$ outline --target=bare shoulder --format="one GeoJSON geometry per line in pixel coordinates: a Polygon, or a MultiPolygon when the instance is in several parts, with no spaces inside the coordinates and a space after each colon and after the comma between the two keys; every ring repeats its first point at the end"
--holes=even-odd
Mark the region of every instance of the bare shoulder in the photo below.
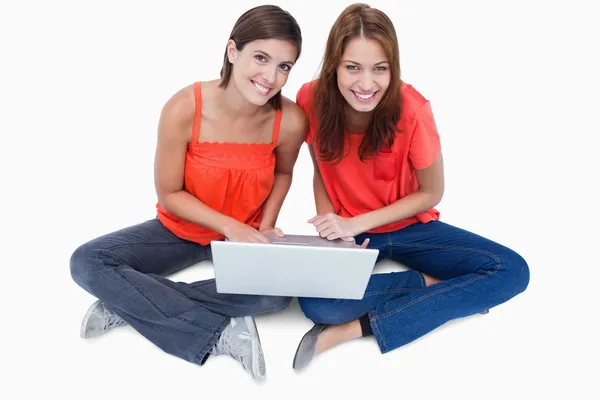
{"type": "Polygon", "coordinates": [[[195,110],[195,97],[193,83],[181,89],[171,96],[162,108],[160,120],[160,124],[161,130],[158,134],[179,134],[191,137],[191,129],[193,122],[195,110]]]}
{"type": "Polygon", "coordinates": [[[308,120],[304,111],[296,103],[289,99],[282,96],[282,115],[280,137],[279,142],[290,141],[294,142],[299,141],[304,141],[308,128],[308,120]]]}

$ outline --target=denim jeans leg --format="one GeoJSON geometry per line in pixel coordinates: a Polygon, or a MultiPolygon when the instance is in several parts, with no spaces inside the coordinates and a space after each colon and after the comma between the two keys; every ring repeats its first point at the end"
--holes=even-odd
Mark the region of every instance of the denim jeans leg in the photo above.
{"type": "MultiPolygon", "coordinates": [[[[305,316],[316,323],[327,324],[339,324],[349,322],[365,315],[380,304],[395,298],[400,297],[419,290],[425,287],[425,282],[422,275],[415,271],[405,271],[388,273],[373,274],[369,281],[363,298],[359,300],[316,298],[299,298],[299,304],[305,316]]],[[[362,243],[366,237],[370,238],[369,248],[379,249],[378,261],[389,256],[390,234],[370,234],[357,237],[357,243],[362,243]]]]}
{"type": "Polygon", "coordinates": [[[80,246],[72,255],[70,263],[72,277],[81,287],[99,299],[145,337],[166,352],[196,364],[202,364],[228,322],[229,316],[244,312],[248,314],[266,312],[284,307],[289,303],[289,299],[228,295],[211,296],[215,281],[209,280],[191,284],[172,282],[164,276],[211,257],[210,247],[180,239],[174,235],[157,220],[149,221],[108,234],[80,246]]]}
{"type": "Polygon", "coordinates": [[[471,315],[504,303],[525,290],[529,282],[529,268],[524,259],[514,251],[490,240],[439,221],[435,221],[425,224],[415,224],[395,232],[391,235],[392,247],[392,258],[413,269],[443,280],[442,282],[382,303],[369,312],[370,321],[381,351],[385,353],[410,342],[424,335],[451,320],[471,315]]]}

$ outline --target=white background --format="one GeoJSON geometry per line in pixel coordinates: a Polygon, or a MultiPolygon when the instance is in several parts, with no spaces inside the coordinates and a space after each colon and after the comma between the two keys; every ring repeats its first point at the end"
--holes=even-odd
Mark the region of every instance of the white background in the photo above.
{"type": "MultiPolygon", "coordinates": [[[[267,364],[267,381],[257,384],[232,358],[214,357],[202,368],[165,354],[128,326],[87,342],[78,337],[81,318],[94,299],[70,279],[68,260],[74,248],[94,237],[154,217],[156,200],[152,174],[157,121],[162,106],[173,93],[192,82],[217,78],[229,32],[240,14],[261,2],[197,1],[3,2],[0,8],[0,135],[2,235],[2,334],[3,398],[123,398],[176,399],[236,397],[279,398],[499,398],[596,398],[598,347],[593,322],[598,322],[598,158],[594,141],[600,132],[598,121],[598,14],[592,1],[372,1],[394,21],[400,41],[402,77],[431,101],[442,140],[447,187],[440,209],[443,221],[463,227],[507,245],[523,255],[532,269],[529,290],[485,315],[455,321],[400,349],[382,356],[373,338],[356,340],[321,355],[300,374],[290,368],[299,339],[313,325],[301,314],[296,301],[284,312],[257,318],[267,364]]],[[[282,93],[293,100],[300,85],[316,75],[329,29],[349,1],[272,1],[294,14],[303,31],[304,50],[282,93]]],[[[313,233],[306,220],[313,216],[310,158],[304,146],[295,169],[294,183],[280,215],[279,226],[287,233],[313,233]]],[[[205,262],[172,277],[190,282],[212,276],[212,266],[205,262]]],[[[377,271],[395,270],[395,264],[385,262],[377,271]]]]}

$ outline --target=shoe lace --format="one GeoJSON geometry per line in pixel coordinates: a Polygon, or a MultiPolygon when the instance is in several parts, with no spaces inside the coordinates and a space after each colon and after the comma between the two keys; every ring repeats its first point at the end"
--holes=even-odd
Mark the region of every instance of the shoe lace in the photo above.
{"type": "MultiPolygon", "coordinates": [[[[236,335],[232,335],[227,328],[222,333],[214,347],[212,352],[215,354],[228,354],[237,360],[243,363],[244,351],[244,340],[251,340],[251,334],[247,331],[243,331],[236,335]]],[[[233,318],[230,325],[233,329],[237,323],[233,318]]]]}

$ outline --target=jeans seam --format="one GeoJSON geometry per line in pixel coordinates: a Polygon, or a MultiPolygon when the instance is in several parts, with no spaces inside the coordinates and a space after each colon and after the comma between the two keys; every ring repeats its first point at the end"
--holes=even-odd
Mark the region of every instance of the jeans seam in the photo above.
{"type": "Polygon", "coordinates": [[[202,361],[206,356],[212,349],[218,341],[223,331],[229,323],[229,319],[225,318],[223,322],[216,329],[211,337],[208,341],[206,346],[202,349],[198,355],[198,361],[196,362],[198,365],[202,365],[202,361]]]}
{"type": "Polygon", "coordinates": [[[147,296],[147,294],[133,282],[120,272],[118,268],[112,268],[107,265],[104,259],[104,253],[118,248],[131,246],[129,247],[149,246],[169,244],[177,244],[177,242],[171,242],[165,243],[162,242],[158,243],[148,243],[126,244],[113,245],[99,251],[98,256],[104,267],[108,270],[112,269],[114,272],[127,282],[153,307],[166,318],[174,318],[202,329],[208,332],[212,332],[213,331],[193,321],[188,320],[178,315],[173,317],[171,317],[147,296]]]}
{"type": "Polygon", "coordinates": [[[494,270],[472,278],[465,282],[455,284],[451,286],[439,289],[433,292],[420,297],[412,301],[397,309],[376,317],[381,318],[385,318],[396,313],[404,310],[409,307],[430,297],[451,290],[455,288],[462,287],[480,279],[482,279],[494,274],[497,272],[501,263],[499,259],[494,254],[484,251],[476,249],[455,247],[456,246],[432,245],[406,244],[392,244],[395,246],[429,248],[440,248],[458,250],[471,252],[486,255],[496,262],[495,263],[494,270]]]}
{"type": "Polygon", "coordinates": [[[424,289],[423,288],[427,287],[425,279],[422,273],[415,271],[417,274],[421,282],[422,288],[418,290],[424,289]]]}
{"type": "Polygon", "coordinates": [[[379,329],[377,318],[377,317],[373,315],[374,316],[370,316],[370,320],[372,329],[373,329],[374,335],[379,342],[380,342],[382,349],[381,349],[384,353],[388,348],[386,343],[385,342],[384,338],[379,329]]]}
{"type": "Polygon", "coordinates": [[[453,250],[457,250],[471,252],[481,254],[487,256],[491,258],[495,261],[497,265],[502,262],[492,253],[483,250],[453,246],[439,245],[417,244],[393,243],[392,242],[391,246],[407,247],[430,248],[446,249],[453,250]]]}
{"type": "Polygon", "coordinates": [[[389,258],[391,259],[393,258],[393,254],[392,249],[393,249],[392,236],[391,234],[388,234],[388,240],[389,258]]]}
{"type": "Polygon", "coordinates": [[[414,292],[422,290],[422,288],[412,289],[414,288],[397,288],[399,289],[394,289],[377,291],[369,292],[370,293],[364,295],[363,297],[367,297],[372,295],[381,294],[393,293],[400,292],[414,292]]]}
{"type": "Polygon", "coordinates": [[[480,279],[483,279],[497,272],[500,264],[499,263],[495,265],[494,271],[477,276],[472,278],[466,282],[458,283],[448,287],[439,289],[433,292],[415,299],[412,301],[397,309],[382,315],[379,315],[378,318],[385,318],[398,312],[402,311],[411,306],[428,298],[438,294],[443,293],[452,289],[465,286],[471,283],[480,279]]]}

